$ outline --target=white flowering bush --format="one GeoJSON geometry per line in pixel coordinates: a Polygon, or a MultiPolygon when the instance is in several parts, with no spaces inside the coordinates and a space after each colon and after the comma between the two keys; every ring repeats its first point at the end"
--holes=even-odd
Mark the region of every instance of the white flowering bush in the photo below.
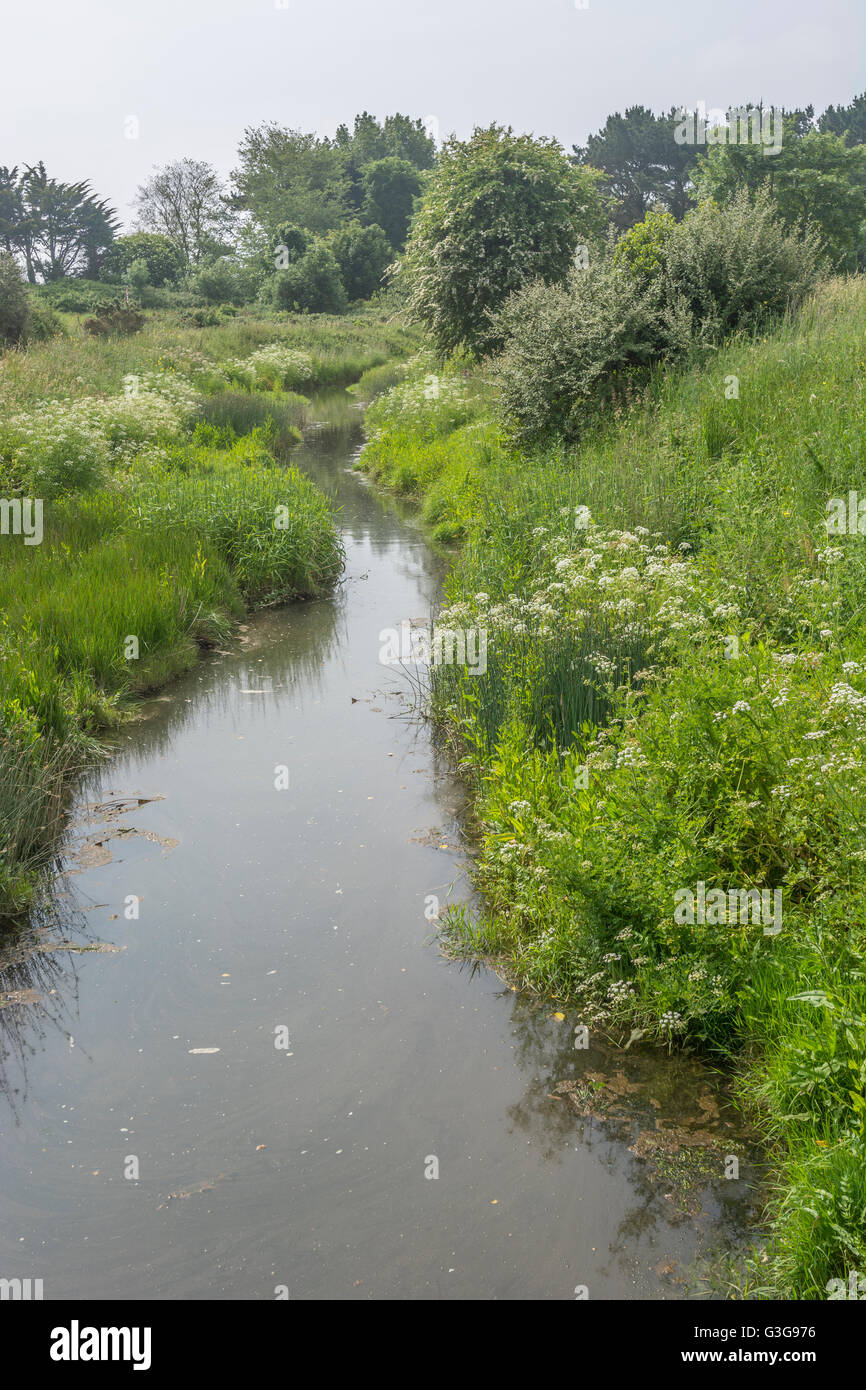
{"type": "Polygon", "coordinates": [[[73,400],[46,400],[33,410],[13,415],[0,429],[0,452],[7,477],[18,486],[46,498],[91,488],[104,478],[109,468],[125,465],[141,455],[160,456],[160,446],[179,435],[197,407],[198,393],[187,379],[175,372],[156,372],[130,377],[124,393],[109,397],[86,396],[73,400]]]}
{"type": "MultiPolygon", "coordinates": [[[[561,510],[557,528],[535,527],[530,536],[526,588],[494,602],[485,591],[451,602],[440,615],[440,622],[451,627],[484,627],[488,633],[489,681],[478,682],[458,668],[442,668],[436,675],[437,708],[450,720],[472,720],[490,751],[504,726],[517,717],[524,721],[540,745],[552,740],[564,748],[574,741],[587,723],[597,726],[607,721],[617,690],[628,690],[635,699],[658,665],[670,659],[683,639],[696,644],[713,631],[713,598],[700,592],[696,568],[689,556],[690,547],[673,548],[643,528],[633,532],[586,526],[586,507],[561,510]]],[[[722,609],[727,614],[737,610],[733,603],[722,609]]]]}
{"type": "Polygon", "coordinates": [[[571,529],[574,514],[584,523],[586,509],[563,509],[558,524],[532,528],[520,592],[494,596],[487,589],[461,595],[439,617],[451,625],[488,628],[488,677],[471,677],[451,667],[436,672],[437,711],[459,733],[480,769],[492,758],[499,775],[482,780],[480,810],[484,830],[477,874],[495,910],[484,926],[484,950],[501,943],[526,978],[539,988],[554,980],[558,994],[579,989],[605,1013],[633,1017],[636,1011],[663,1037],[672,1031],[663,1020],[678,1017],[677,1030],[710,1039],[726,1034],[764,934],[760,922],[725,929],[680,925],[673,918],[674,893],[685,886],[780,888],[787,931],[819,907],[823,922],[839,927],[848,913],[852,884],[866,901],[862,759],[866,738],[866,642],[847,650],[837,638],[862,594],[858,538],[830,553],[815,548],[813,562],[789,583],[779,629],[798,634],[798,646],[782,647],[749,631],[742,613],[749,597],[682,546],[673,548],[645,530],[571,529]],[[621,661],[628,640],[641,643],[642,665],[621,661]]]}
{"type": "Polygon", "coordinates": [[[222,370],[230,382],[252,389],[281,389],[297,391],[310,383],[314,376],[314,364],[309,354],[274,342],[256,350],[244,359],[234,359],[222,364],[222,370]]]}
{"type": "Polygon", "coordinates": [[[368,409],[366,416],[368,435],[371,443],[394,431],[408,431],[425,436],[446,435],[472,420],[477,413],[477,392],[470,381],[460,373],[452,371],[437,371],[432,368],[397,384],[378,396],[368,409]]]}

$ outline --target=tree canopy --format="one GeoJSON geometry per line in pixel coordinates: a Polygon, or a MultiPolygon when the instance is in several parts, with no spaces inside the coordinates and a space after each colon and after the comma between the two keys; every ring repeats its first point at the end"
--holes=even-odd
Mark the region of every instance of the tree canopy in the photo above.
{"type": "Polygon", "coordinates": [[[475,130],[469,141],[446,140],[426,187],[401,269],[411,288],[411,305],[415,314],[431,331],[438,348],[445,353],[461,348],[482,356],[495,350],[501,337],[494,319],[509,295],[533,278],[560,283],[569,274],[578,245],[602,236],[607,221],[595,171],[573,165],[555,140],[514,134],[512,130],[495,125],[475,130]]]}

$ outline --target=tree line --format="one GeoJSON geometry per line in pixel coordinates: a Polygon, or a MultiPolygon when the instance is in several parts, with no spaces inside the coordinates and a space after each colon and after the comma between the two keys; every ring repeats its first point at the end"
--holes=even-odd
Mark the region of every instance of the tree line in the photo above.
{"type": "MultiPolygon", "coordinates": [[[[364,111],[329,138],[268,122],[245,129],[228,182],[208,162],[185,157],[155,170],[136,193],[136,232],[121,236],[119,214],[84,181],[70,184],[50,177],[43,163],[0,167],[0,247],[18,260],[31,284],[77,278],[130,284],[139,296],[159,287],[189,287],[207,301],[241,303],[258,298],[283,309],[340,312],[352,301],[367,298],[382,286],[388,267],[400,262],[435,169],[445,163],[456,175],[447,140],[440,151],[420,120],[396,113],[381,120],[364,111]]],[[[653,212],[666,212],[679,222],[704,197],[728,203],[738,189],[767,192],[785,222],[813,222],[836,266],[850,270],[866,263],[866,93],[846,105],[830,106],[817,119],[812,107],[782,112],[782,147],[768,159],[760,145],[720,143],[699,148],[676,140],[677,108],[658,115],[640,105],[610,115],[603,126],[567,156],[575,172],[567,216],[577,215],[585,241],[608,228],[622,234],[653,212]]],[[[537,232],[539,241],[556,238],[556,216],[537,232]]],[[[534,150],[560,149],[557,143],[525,137],[534,150]]],[[[520,266],[510,264],[504,284],[523,278],[520,266]]]]}

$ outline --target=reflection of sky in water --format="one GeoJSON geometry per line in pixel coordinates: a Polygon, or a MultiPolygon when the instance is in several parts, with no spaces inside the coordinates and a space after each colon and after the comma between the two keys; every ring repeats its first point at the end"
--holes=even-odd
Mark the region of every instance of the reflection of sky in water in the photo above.
{"type": "MultiPolygon", "coordinates": [[[[9,1100],[0,1153],[4,1174],[0,1259],[4,1274],[46,1278],[46,1297],[272,1298],[275,1283],[288,1284],[292,1298],[570,1298],[579,1282],[595,1297],[672,1297],[684,1292],[675,1282],[701,1248],[740,1239],[745,1184],[714,1181],[687,1211],[660,1175],[628,1149],[638,1137],[698,1116],[712,1085],[696,1063],[662,1054],[574,1051],[573,1030],[504,988],[489,972],[443,961],[423,912],[428,894],[446,901],[467,896],[459,842],[460,789],[413,708],[406,675],[378,664],[379,630],[430,616],[443,570],[414,525],[347,468],[359,441],[358,412],[348,411],[338,430],[316,429],[294,459],[339,495],[348,553],[347,573],[333,598],[262,614],[227,654],[215,653],[153,701],[116,737],[116,757],[92,772],[82,799],[91,806],[120,797],[156,798],[112,818],[97,810],[71,829],[65,891],[50,915],[51,934],[86,947],[101,940],[119,950],[27,954],[27,941],[8,947],[0,990],[36,989],[43,1001],[0,1011],[9,1100]],[[582,1114],[561,1085],[587,1073],[628,1078],[609,1112],[582,1114]],[[102,866],[83,867],[75,852],[101,839],[102,866]],[[289,1028],[291,1056],[273,1046],[278,1026],[289,1028]],[[122,1178],[129,1154],[139,1158],[140,1182],[122,1178]],[[289,790],[273,789],[279,764],[289,766],[289,790]],[[423,1177],[429,1155],[439,1158],[439,1180],[423,1177]],[[138,921],[123,916],[130,895],[140,898],[138,921]]],[[[739,1150],[723,1106],[716,1131],[725,1152],[739,1150]]]]}

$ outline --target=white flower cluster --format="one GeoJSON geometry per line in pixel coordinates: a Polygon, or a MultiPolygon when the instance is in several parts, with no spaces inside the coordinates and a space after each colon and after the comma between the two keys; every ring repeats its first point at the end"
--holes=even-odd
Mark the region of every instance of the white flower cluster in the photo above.
{"type": "Polygon", "coordinates": [[[187,379],[174,372],[155,372],[129,378],[129,391],[110,397],[87,396],[74,400],[43,400],[32,411],[11,416],[5,427],[8,448],[26,468],[38,468],[42,458],[67,451],[78,458],[89,440],[94,450],[117,465],[142,452],[142,446],[177,435],[198,401],[196,390],[187,379]]]}
{"type": "Polygon", "coordinates": [[[252,384],[256,382],[278,382],[289,389],[309,383],[314,375],[312,358],[306,353],[279,343],[272,343],[256,350],[244,359],[233,359],[225,364],[225,369],[230,375],[233,371],[252,384]]]}

